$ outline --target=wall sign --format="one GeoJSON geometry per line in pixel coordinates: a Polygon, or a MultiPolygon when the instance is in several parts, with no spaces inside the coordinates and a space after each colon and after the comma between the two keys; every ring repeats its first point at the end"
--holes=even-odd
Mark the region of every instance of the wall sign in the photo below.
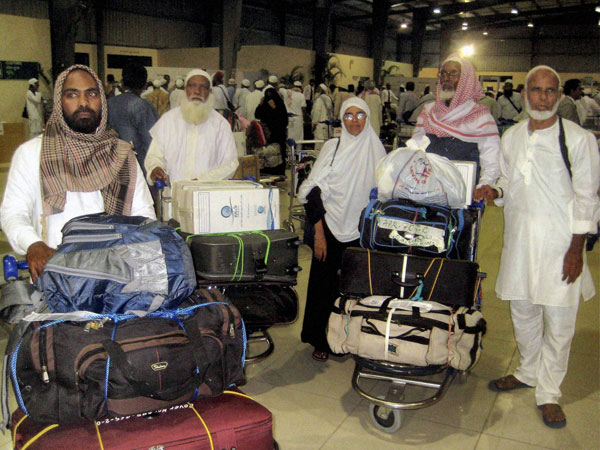
{"type": "Polygon", "coordinates": [[[25,80],[32,78],[37,78],[41,71],[41,65],[37,62],[9,61],[0,61],[0,79],[25,80]]]}

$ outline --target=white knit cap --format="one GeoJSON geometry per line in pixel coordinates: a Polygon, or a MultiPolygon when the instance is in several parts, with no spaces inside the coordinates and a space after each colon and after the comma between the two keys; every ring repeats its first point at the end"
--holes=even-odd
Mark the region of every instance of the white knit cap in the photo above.
{"type": "Polygon", "coordinates": [[[209,82],[212,86],[212,78],[206,71],[199,69],[194,69],[190,71],[186,75],[185,79],[184,84],[185,86],[191,77],[199,75],[205,77],[209,82]]]}
{"type": "Polygon", "coordinates": [[[278,77],[275,75],[270,75],[268,78],[268,82],[271,83],[277,83],[278,81],[278,77]]]}
{"type": "Polygon", "coordinates": [[[296,87],[302,87],[302,83],[301,82],[297,80],[298,81],[294,81],[293,85],[296,87]]]}
{"type": "Polygon", "coordinates": [[[322,83],[320,84],[319,85],[319,86],[324,93],[328,93],[329,91],[326,85],[327,84],[322,83]]]}
{"type": "Polygon", "coordinates": [[[250,81],[247,79],[243,79],[241,84],[243,85],[241,86],[249,87],[250,85],[250,81]]]}
{"type": "Polygon", "coordinates": [[[28,80],[29,85],[33,86],[34,85],[37,83],[38,83],[38,79],[34,78],[32,78],[28,80]]]}
{"type": "Polygon", "coordinates": [[[158,87],[162,86],[164,80],[159,79],[155,79],[154,81],[153,79],[153,86],[156,88],[160,88],[158,87]]]}
{"type": "Polygon", "coordinates": [[[236,83],[235,79],[231,78],[228,81],[228,85],[230,85],[235,86],[236,84],[236,83]]]}
{"type": "Polygon", "coordinates": [[[266,85],[265,84],[263,80],[257,80],[256,82],[255,80],[255,84],[254,82],[256,88],[262,88],[266,85]]]}
{"type": "Polygon", "coordinates": [[[184,83],[184,80],[181,78],[177,78],[175,81],[175,83],[176,87],[180,88],[183,87],[184,83]]]}

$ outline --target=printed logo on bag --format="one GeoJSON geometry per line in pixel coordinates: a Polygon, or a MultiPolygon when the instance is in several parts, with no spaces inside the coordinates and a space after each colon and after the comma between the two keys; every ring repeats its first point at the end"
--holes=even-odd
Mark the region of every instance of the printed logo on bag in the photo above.
{"type": "Polygon", "coordinates": [[[428,179],[432,172],[432,168],[427,158],[422,157],[418,157],[413,160],[413,164],[410,168],[410,173],[413,179],[419,184],[426,184],[428,179]]]}
{"type": "Polygon", "coordinates": [[[257,209],[257,210],[259,214],[263,214],[265,210],[264,206],[259,206],[257,209]]]}
{"type": "Polygon", "coordinates": [[[156,372],[164,370],[168,367],[168,362],[166,361],[160,361],[162,362],[158,362],[151,365],[152,370],[156,372]]]}
{"type": "Polygon", "coordinates": [[[226,218],[230,217],[232,214],[232,208],[229,206],[224,206],[221,210],[221,215],[226,218]]]}

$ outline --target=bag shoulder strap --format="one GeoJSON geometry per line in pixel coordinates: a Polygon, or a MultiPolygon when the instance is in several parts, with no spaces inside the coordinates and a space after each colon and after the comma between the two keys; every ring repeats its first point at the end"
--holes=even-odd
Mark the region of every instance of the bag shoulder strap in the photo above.
{"type": "Polygon", "coordinates": [[[507,99],[511,104],[515,110],[519,113],[521,113],[521,109],[516,106],[513,102],[510,97],[505,96],[507,99]]]}
{"type": "Polygon", "coordinates": [[[561,154],[564,162],[569,174],[570,179],[572,179],[572,175],[571,166],[568,154],[568,148],[566,144],[566,140],[563,123],[562,117],[559,116],[559,142],[561,154]]]}

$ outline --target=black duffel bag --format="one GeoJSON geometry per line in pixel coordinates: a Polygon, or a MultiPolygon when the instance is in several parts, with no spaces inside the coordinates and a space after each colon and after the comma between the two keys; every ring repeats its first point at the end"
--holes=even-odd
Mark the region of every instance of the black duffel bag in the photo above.
{"type": "Polygon", "coordinates": [[[204,397],[218,396],[224,390],[243,379],[243,354],[245,343],[243,324],[238,309],[225,301],[219,291],[198,290],[179,310],[155,312],[143,317],[129,315],[93,316],[97,320],[36,322],[30,324],[9,355],[10,374],[18,403],[21,409],[36,422],[66,424],[117,416],[123,416],[156,410],[204,397]]]}

